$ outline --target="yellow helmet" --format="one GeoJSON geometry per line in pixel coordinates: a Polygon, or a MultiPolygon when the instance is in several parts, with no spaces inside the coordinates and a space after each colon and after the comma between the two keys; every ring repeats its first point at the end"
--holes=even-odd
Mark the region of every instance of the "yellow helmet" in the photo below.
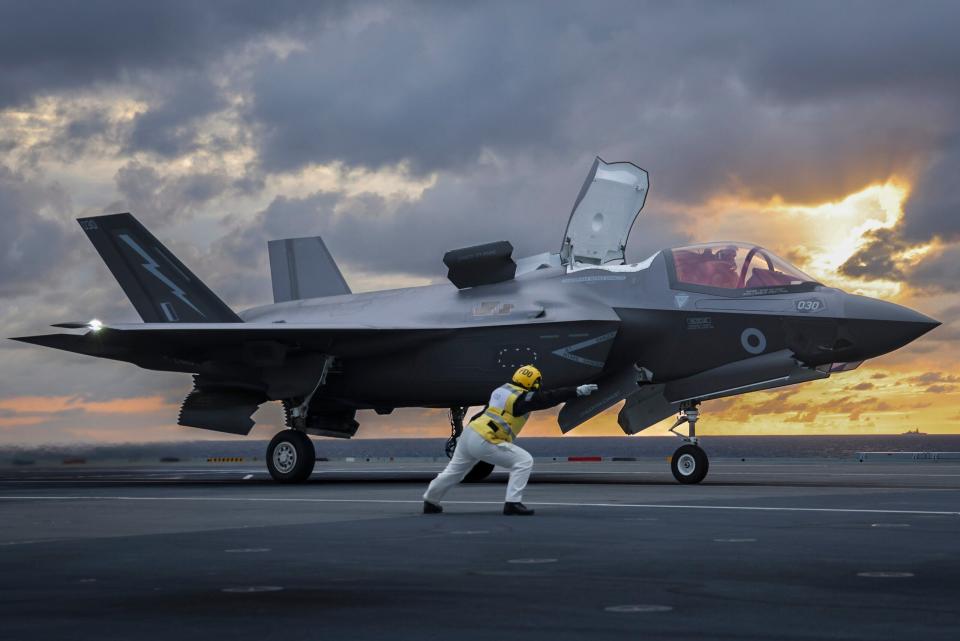
{"type": "Polygon", "coordinates": [[[513,383],[529,390],[535,390],[540,388],[541,384],[541,373],[534,365],[524,365],[515,372],[512,379],[513,383]]]}

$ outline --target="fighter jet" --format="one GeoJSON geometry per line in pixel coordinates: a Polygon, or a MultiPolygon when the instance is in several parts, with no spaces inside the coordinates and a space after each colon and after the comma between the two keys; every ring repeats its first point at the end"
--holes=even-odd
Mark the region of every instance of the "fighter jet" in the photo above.
{"type": "MultiPolygon", "coordinates": [[[[388,414],[398,407],[449,408],[451,427],[448,455],[456,444],[468,406],[484,405],[490,393],[520,365],[535,364],[544,374],[545,388],[597,383],[598,393],[567,402],[557,416],[564,434],[622,401],[617,423],[630,436],[676,414],[672,431],[684,441],[671,459],[672,475],[681,483],[698,483],[707,475],[709,462],[695,432],[702,401],[827,378],[906,345],[939,325],[936,320],[896,304],[844,292],[820,282],[764,248],[748,242],[716,242],[662,249],[640,263],[626,264],[625,249],[630,230],[643,207],[649,190],[648,172],[629,162],[608,163],[597,157],[576,199],[559,250],[515,260],[508,240],[448,251],[443,257],[450,283],[354,294],[319,237],[269,241],[274,303],[236,313],[128,213],[82,218],[80,224],[144,322],[136,323],[77,322],[54,325],[68,331],[14,340],[135,364],[146,369],[193,374],[193,387],[180,409],[179,425],[245,435],[253,428],[252,414],[263,402],[281,401],[287,425],[269,443],[266,460],[274,480],[297,483],[310,477],[316,457],[310,435],[350,438],[358,431],[357,410],[388,414]]],[[[470,475],[476,480],[493,468],[481,463],[470,475]]]]}

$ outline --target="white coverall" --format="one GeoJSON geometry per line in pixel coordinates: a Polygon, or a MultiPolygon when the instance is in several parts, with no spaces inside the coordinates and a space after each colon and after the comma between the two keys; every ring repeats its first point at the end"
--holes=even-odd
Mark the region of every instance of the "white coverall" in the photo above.
{"type": "Polygon", "coordinates": [[[473,429],[467,428],[463,432],[458,441],[453,457],[446,467],[429,485],[423,497],[425,501],[439,505],[447,492],[461,481],[464,477],[478,462],[483,461],[508,469],[510,473],[506,493],[506,502],[515,503],[522,502],[522,493],[526,486],[533,467],[533,458],[527,451],[513,443],[505,442],[494,444],[489,442],[473,429]]]}

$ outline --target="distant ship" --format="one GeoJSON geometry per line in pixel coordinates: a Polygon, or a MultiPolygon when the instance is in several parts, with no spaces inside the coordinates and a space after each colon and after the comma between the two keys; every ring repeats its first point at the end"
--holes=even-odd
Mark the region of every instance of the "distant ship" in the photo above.
{"type": "Polygon", "coordinates": [[[926,435],[926,433],[924,432],[920,432],[918,428],[917,430],[916,427],[914,430],[910,430],[901,434],[902,435],[926,435]]]}

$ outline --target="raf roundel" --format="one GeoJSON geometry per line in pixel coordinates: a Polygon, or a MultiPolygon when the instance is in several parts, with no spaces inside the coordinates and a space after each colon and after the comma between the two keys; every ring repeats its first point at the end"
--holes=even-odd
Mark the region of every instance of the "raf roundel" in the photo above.
{"type": "Polygon", "coordinates": [[[741,335],[741,345],[748,353],[755,354],[760,354],[764,352],[767,345],[767,341],[765,335],[759,329],[753,328],[746,328],[741,335]]]}

